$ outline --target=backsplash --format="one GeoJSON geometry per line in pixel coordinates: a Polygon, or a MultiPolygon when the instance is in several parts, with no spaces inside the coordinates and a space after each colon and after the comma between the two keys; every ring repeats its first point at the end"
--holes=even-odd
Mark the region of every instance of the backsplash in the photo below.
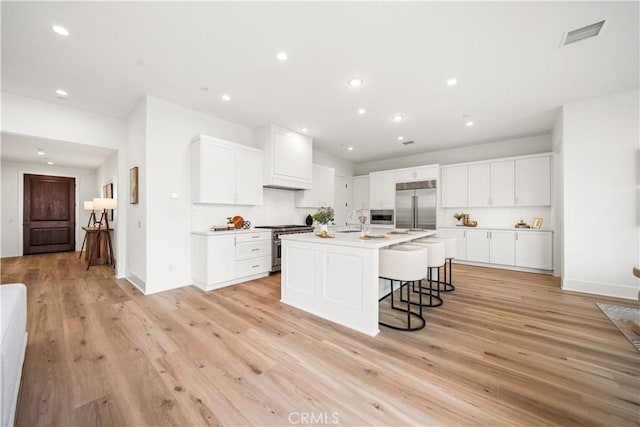
{"type": "Polygon", "coordinates": [[[438,224],[440,226],[453,226],[459,223],[453,216],[454,213],[465,213],[470,214],[470,219],[478,222],[478,227],[512,227],[522,219],[531,226],[535,217],[539,217],[543,218],[542,229],[553,230],[554,227],[551,207],[493,207],[489,208],[442,208],[438,224]]]}
{"type": "Polygon", "coordinates": [[[211,226],[226,224],[226,217],[238,215],[251,222],[253,226],[259,225],[304,224],[306,216],[315,212],[315,208],[295,208],[295,191],[263,188],[263,204],[254,206],[232,205],[216,205],[192,204],[191,226],[192,230],[199,231],[208,230],[211,226]]]}

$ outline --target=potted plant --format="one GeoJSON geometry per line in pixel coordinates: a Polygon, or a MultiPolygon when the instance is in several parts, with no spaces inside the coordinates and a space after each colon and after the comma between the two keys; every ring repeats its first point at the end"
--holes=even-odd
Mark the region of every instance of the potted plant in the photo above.
{"type": "Polygon", "coordinates": [[[227,217],[227,228],[230,229],[234,229],[235,227],[235,225],[233,221],[233,217],[227,217]]]}
{"type": "Polygon", "coordinates": [[[321,225],[321,231],[328,231],[328,223],[334,220],[335,213],[333,207],[321,207],[311,216],[315,221],[321,225]]]}
{"type": "Polygon", "coordinates": [[[453,216],[458,222],[459,225],[463,224],[461,222],[465,215],[464,213],[454,213],[453,216]]]}

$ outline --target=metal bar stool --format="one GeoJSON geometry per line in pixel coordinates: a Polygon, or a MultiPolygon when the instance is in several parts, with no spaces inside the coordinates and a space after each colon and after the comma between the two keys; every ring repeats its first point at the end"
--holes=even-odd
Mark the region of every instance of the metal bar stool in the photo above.
{"type": "Polygon", "coordinates": [[[437,241],[445,243],[445,254],[444,277],[443,281],[438,280],[438,284],[440,292],[450,292],[455,290],[455,287],[452,282],[452,260],[455,258],[457,249],[456,246],[456,238],[452,237],[429,237],[424,239],[420,239],[418,240],[437,241]]]}
{"type": "Polygon", "coordinates": [[[411,287],[409,283],[415,286],[415,282],[420,282],[425,277],[426,273],[424,266],[424,261],[427,257],[427,250],[422,247],[415,247],[407,245],[379,249],[379,277],[383,279],[390,280],[391,284],[390,293],[381,298],[379,302],[390,296],[391,302],[391,309],[407,313],[407,323],[406,327],[393,325],[379,321],[379,324],[396,330],[409,331],[416,331],[425,328],[425,322],[423,315],[422,293],[419,294],[419,304],[413,303],[411,299],[411,287]],[[407,303],[406,308],[395,306],[394,297],[394,284],[396,281],[400,283],[399,291],[401,300],[407,303]],[[407,288],[407,301],[402,300],[402,292],[403,288],[407,288]],[[418,305],[419,314],[412,310],[412,305],[418,305]],[[418,320],[418,326],[412,326],[412,318],[418,320]]]}
{"type": "Polygon", "coordinates": [[[427,248],[427,279],[429,283],[428,293],[427,289],[420,284],[420,289],[413,291],[422,293],[429,296],[429,303],[424,305],[427,307],[436,307],[442,305],[443,301],[440,296],[439,273],[439,268],[445,265],[445,254],[446,250],[444,242],[440,242],[428,239],[418,239],[408,243],[412,246],[417,246],[427,248]],[[434,270],[438,275],[437,280],[434,281],[434,270]],[[434,282],[436,286],[434,290],[434,282]]]}

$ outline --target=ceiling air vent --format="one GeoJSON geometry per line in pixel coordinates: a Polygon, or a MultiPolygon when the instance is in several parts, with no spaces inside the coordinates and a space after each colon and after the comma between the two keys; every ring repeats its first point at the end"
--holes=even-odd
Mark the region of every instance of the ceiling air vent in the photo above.
{"type": "Polygon", "coordinates": [[[605,23],[605,19],[596,23],[567,32],[564,40],[563,45],[567,45],[571,43],[577,42],[588,38],[597,36],[605,23]]]}
{"type": "Polygon", "coordinates": [[[406,146],[414,144],[414,141],[412,140],[408,141],[405,141],[401,143],[406,146]]]}

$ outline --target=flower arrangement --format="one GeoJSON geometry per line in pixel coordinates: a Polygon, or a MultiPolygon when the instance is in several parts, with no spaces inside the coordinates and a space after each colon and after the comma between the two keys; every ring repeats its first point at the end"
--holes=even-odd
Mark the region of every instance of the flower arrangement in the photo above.
{"type": "Polygon", "coordinates": [[[311,217],[317,222],[321,224],[327,224],[333,221],[335,213],[333,207],[320,207],[311,217]]]}

